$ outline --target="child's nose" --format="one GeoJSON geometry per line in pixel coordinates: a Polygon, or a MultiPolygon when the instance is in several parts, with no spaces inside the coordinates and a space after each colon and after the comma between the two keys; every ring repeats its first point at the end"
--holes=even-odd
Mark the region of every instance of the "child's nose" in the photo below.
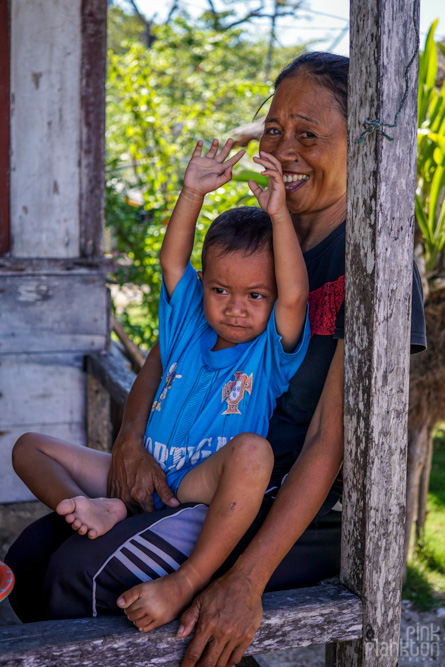
{"type": "Polygon", "coordinates": [[[245,311],[245,307],[244,300],[240,297],[234,295],[230,300],[228,306],[228,310],[230,314],[235,315],[242,315],[245,311]]]}

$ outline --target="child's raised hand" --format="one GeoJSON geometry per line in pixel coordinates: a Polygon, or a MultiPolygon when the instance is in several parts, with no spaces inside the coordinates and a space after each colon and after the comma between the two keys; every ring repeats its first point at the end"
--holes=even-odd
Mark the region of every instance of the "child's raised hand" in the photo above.
{"type": "Polygon", "coordinates": [[[184,177],[184,189],[202,196],[220,187],[229,181],[232,176],[232,168],[241,158],[244,154],[246,150],[241,150],[229,159],[227,159],[234,142],[232,139],[228,139],[219,153],[218,150],[219,143],[217,139],[213,139],[211,147],[205,156],[201,156],[203,143],[200,139],[195,148],[184,177]]]}
{"type": "Polygon", "coordinates": [[[253,160],[265,168],[261,173],[268,176],[268,187],[264,191],[254,180],[250,180],[248,184],[252,192],[255,196],[262,209],[271,216],[281,213],[287,213],[285,187],[282,174],[282,170],[280,162],[273,155],[260,150],[260,157],[254,157],[253,160]]]}

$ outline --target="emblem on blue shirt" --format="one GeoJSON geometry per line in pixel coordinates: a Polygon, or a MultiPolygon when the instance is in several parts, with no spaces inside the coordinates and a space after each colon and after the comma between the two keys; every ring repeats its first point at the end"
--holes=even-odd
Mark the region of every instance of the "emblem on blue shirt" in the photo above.
{"type": "Polygon", "coordinates": [[[154,412],[156,410],[161,411],[161,402],[166,398],[168,390],[170,389],[175,379],[179,379],[183,376],[176,373],[177,363],[178,362],[174,362],[170,367],[166,378],[165,385],[158,399],[152,404],[151,412],[154,412]]]}
{"type": "Polygon", "coordinates": [[[237,414],[241,414],[239,408],[239,404],[244,396],[245,391],[251,394],[252,389],[253,377],[252,372],[249,376],[245,373],[238,371],[234,373],[235,379],[227,382],[222,389],[222,402],[227,401],[227,408],[221,415],[237,414]]]}

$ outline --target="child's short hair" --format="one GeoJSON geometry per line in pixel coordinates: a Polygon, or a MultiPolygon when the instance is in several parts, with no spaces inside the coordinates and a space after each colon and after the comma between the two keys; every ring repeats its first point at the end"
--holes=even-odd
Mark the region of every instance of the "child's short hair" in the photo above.
{"type": "Polygon", "coordinates": [[[272,254],[273,250],[272,240],[273,236],[272,223],[269,215],[259,207],[243,206],[227,210],[217,217],[211,224],[205,237],[202,252],[202,270],[205,271],[207,253],[211,247],[218,245],[221,251],[219,256],[223,256],[231,252],[244,251],[246,255],[251,255],[259,250],[268,249],[272,254]]]}

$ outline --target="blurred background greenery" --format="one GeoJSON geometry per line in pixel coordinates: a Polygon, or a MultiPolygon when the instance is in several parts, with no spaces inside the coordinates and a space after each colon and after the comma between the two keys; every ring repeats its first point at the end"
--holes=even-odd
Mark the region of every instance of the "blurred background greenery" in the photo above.
{"type": "MultiPolygon", "coordinates": [[[[113,279],[120,285],[131,286],[124,307],[115,306],[127,331],[138,345],[147,350],[157,338],[157,305],[160,287],[159,252],[166,225],[181,187],[183,174],[196,141],[202,138],[208,146],[214,136],[223,141],[238,127],[250,122],[260,106],[272,92],[272,80],[287,63],[302,52],[303,48],[276,47],[268,77],[264,74],[270,54],[267,42],[245,39],[242,28],[220,29],[210,17],[193,21],[183,13],[169,23],[150,26],[151,46],[147,46],[143,23],[116,5],[109,9],[109,50],[107,92],[107,185],[106,218],[110,251],[118,260],[119,268],[113,279]]],[[[196,241],[192,261],[199,268],[202,243],[208,224],[222,211],[241,204],[257,204],[246,185],[242,166],[237,169],[239,181],[234,181],[207,196],[197,228],[196,241]]],[[[243,161],[244,167],[256,167],[250,160],[258,147],[252,143],[243,161]]]]}

